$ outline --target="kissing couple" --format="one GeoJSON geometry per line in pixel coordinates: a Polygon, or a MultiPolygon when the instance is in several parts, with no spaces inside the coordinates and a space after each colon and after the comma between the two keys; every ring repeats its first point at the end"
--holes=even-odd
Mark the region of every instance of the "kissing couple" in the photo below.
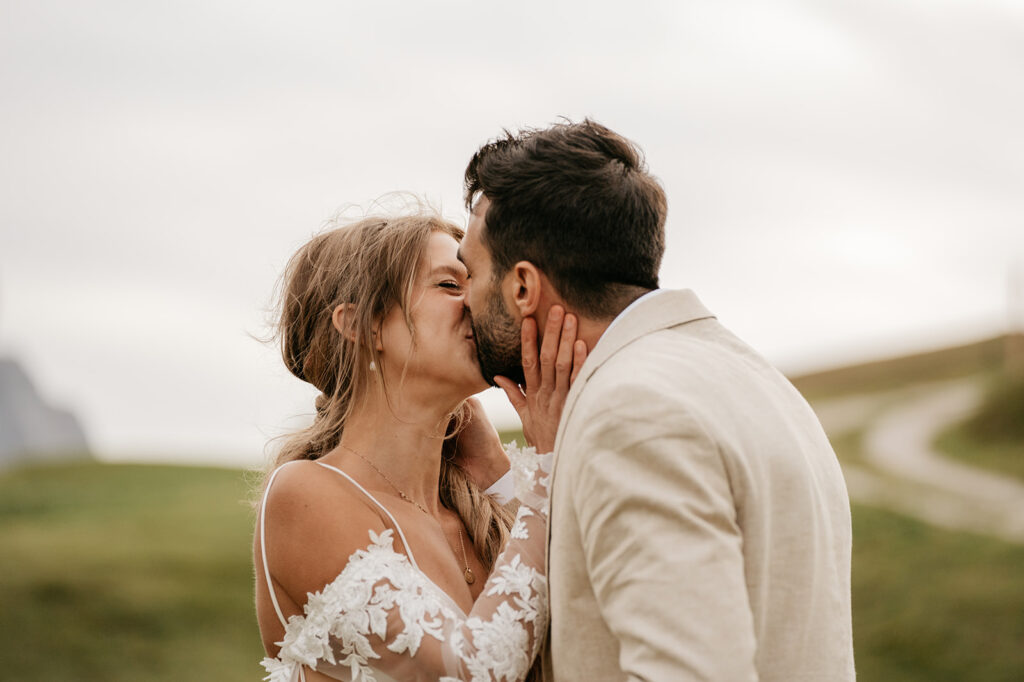
{"type": "Polygon", "coordinates": [[[319,390],[313,425],[289,436],[265,480],[254,540],[257,614],[270,682],[359,681],[746,681],[813,682],[854,680],[850,588],[851,521],[847,490],[835,454],[810,406],[779,372],[718,322],[691,291],[658,288],[668,203],[635,144],[594,121],[509,133],[479,148],[465,171],[466,231],[428,211],[369,217],[319,233],[293,256],[284,275],[277,331],[287,369],[319,390]],[[490,384],[500,385],[518,412],[528,447],[504,446],[474,396],[490,384]]]}

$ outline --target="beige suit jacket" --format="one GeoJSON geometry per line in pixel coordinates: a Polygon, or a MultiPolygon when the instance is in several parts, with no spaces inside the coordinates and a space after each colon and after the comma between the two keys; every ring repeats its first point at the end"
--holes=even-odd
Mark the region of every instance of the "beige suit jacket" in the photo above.
{"type": "Polygon", "coordinates": [[[568,397],[555,446],[548,558],[552,633],[545,654],[545,678],[556,682],[632,680],[737,682],[760,679],[784,682],[854,680],[850,590],[851,521],[847,491],[837,459],[814,413],[793,386],[761,357],[719,324],[691,291],[667,291],[638,303],[618,318],[593,349],[568,397]]]}

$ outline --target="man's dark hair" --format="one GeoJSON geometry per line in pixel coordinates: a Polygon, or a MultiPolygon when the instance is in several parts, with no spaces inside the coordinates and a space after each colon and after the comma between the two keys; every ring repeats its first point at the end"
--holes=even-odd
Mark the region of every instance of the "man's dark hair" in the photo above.
{"type": "Polygon", "coordinates": [[[579,123],[563,122],[542,130],[527,129],[515,134],[505,131],[504,136],[486,144],[475,153],[465,172],[465,201],[468,209],[480,192],[490,201],[481,238],[492,254],[495,277],[501,278],[517,261],[530,261],[546,274],[567,304],[599,319],[613,316],[641,292],[658,287],[658,272],[664,249],[664,226],[667,209],[666,195],[657,180],[648,173],[639,147],[599,123],[586,119],[579,123]]]}

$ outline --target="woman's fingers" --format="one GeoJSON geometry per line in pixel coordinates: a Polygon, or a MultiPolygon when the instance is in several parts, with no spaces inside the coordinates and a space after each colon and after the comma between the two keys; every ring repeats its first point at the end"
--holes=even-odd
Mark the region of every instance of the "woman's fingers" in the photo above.
{"type": "Polygon", "coordinates": [[[525,387],[533,396],[541,392],[548,394],[559,392],[565,396],[571,383],[575,378],[587,355],[586,346],[581,342],[577,343],[578,319],[574,314],[567,314],[561,306],[555,305],[550,309],[545,326],[545,334],[537,351],[537,326],[534,318],[524,318],[522,326],[522,362],[525,380],[525,387]]]}
{"type": "Polygon", "coordinates": [[[521,327],[521,359],[526,386],[534,390],[540,385],[540,373],[537,346],[537,323],[533,317],[528,317],[523,320],[521,327]]]}
{"type": "Polygon", "coordinates": [[[572,314],[565,314],[555,364],[555,389],[564,397],[568,392],[570,384],[570,375],[573,370],[574,348],[577,331],[577,317],[572,314]]]}
{"type": "Polygon", "coordinates": [[[556,384],[555,367],[564,316],[564,309],[560,306],[554,305],[549,310],[545,327],[545,332],[542,340],[539,359],[541,379],[539,387],[527,385],[530,389],[540,388],[540,390],[550,392],[554,390],[556,384]]]}
{"type": "Polygon", "coordinates": [[[567,314],[563,306],[551,306],[548,313],[542,340],[538,343],[538,327],[534,318],[523,319],[521,338],[524,385],[520,386],[506,377],[494,377],[495,384],[503,390],[522,420],[524,433],[528,442],[542,452],[552,451],[562,410],[571,384],[587,356],[586,343],[577,339],[579,322],[575,315],[567,314]]]}
{"type": "Polygon", "coordinates": [[[577,340],[573,345],[573,359],[572,372],[570,378],[570,384],[575,382],[581,368],[586,360],[588,353],[586,343],[582,340],[577,340]]]}

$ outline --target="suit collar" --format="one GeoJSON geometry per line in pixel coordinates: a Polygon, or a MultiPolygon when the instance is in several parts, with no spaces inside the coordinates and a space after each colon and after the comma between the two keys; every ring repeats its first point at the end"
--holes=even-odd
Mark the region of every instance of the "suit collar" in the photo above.
{"type": "MultiPolygon", "coordinates": [[[[635,341],[655,331],[702,319],[714,317],[691,290],[666,290],[662,293],[639,301],[614,320],[614,324],[609,327],[591,350],[566,398],[555,441],[554,452],[558,453],[568,418],[591,376],[618,351],[635,341]]],[[[557,469],[558,458],[556,454],[555,465],[557,469]]]]}
{"type": "Polygon", "coordinates": [[[658,290],[657,295],[647,295],[616,317],[613,322],[591,350],[567,398],[566,407],[594,372],[619,350],[640,338],[655,331],[714,316],[700,301],[691,290],[658,290]]]}
{"type": "MultiPolygon", "coordinates": [[[[590,352],[567,396],[559,424],[554,447],[555,457],[549,485],[549,494],[554,495],[554,480],[560,460],[559,455],[566,425],[580,395],[592,375],[601,366],[617,352],[631,343],[646,335],[659,330],[702,319],[714,317],[691,290],[665,290],[656,296],[650,296],[627,308],[603,334],[590,352]]],[[[548,546],[550,546],[550,523],[548,529],[548,546]]],[[[549,559],[546,555],[546,570],[549,559]]]]}

